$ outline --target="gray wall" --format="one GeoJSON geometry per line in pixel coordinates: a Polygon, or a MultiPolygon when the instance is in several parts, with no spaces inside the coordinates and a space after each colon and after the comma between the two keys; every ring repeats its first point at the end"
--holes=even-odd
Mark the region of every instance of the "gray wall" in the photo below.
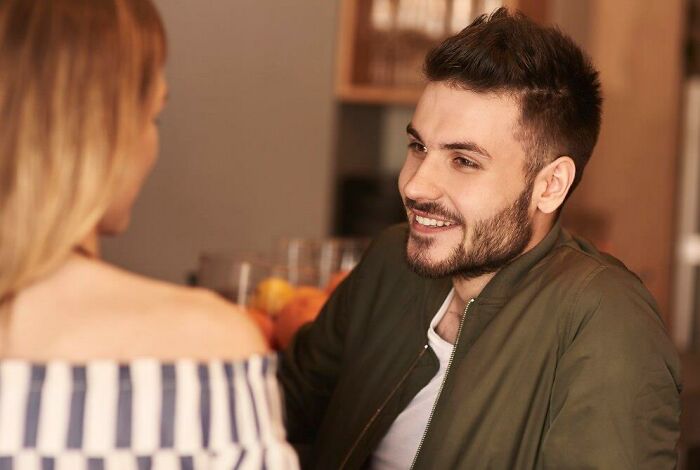
{"type": "Polygon", "coordinates": [[[129,232],[103,244],[105,258],[134,271],[181,283],[187,271],[195,268],[201,251],[269,250],[274,241],[283,236],[323,236],[329,229],[332,199],[334,104],[332,92],[337,2],[326,0],[287,1],[277,0],[156,0],[164,19],[169,37],[168,79],[170,86],[170,102],[162,117],[160,159],[135,208],[129,232]]]}

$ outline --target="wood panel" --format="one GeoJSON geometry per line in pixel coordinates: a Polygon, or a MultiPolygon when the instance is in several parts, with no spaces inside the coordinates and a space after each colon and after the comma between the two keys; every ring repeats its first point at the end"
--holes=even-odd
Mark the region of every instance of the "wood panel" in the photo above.
{"type": "Polygon", "coordinates": [[[583,235],[606,240],[606,248],[640,275],[659,303],[666,322],[670,323],[670,292],[674,237],[674,214],[679,143],[680,87],[682,71],[682,31],[684,2],[680,0],[646,0],[641,7],[639,0],[590,0],[591,12],[587,48],[601,74],[605,101],[601,136],[582,183],[566,209],[570,218],[586,218],[596,223],[583,225],[583,235]]]}
{"type": "MultiPolygon", "coordinates": [[[[341,101],[355,103],[408,105],[417,103],[423,88],[421,84],[409,85],[374,85],[369,78],[369,63],[371,44],[370,12],[372,4],[371,0],[341,0],[341,5],[339,21],[335,88],[337,98],[341,101]]],[[[549,0],[504,0],[503,4],[511,10],[519,10],[539,23],[548,21],[549,0]]]]}

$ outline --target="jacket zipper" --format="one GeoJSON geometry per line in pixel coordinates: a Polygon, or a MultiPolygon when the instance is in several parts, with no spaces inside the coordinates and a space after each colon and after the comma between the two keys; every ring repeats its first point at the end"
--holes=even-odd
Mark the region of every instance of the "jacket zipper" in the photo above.
{"type": "Polygon", "coordinates": [[[432,407],[426,426],[411,464],[410,469],[413,470],[417,461],[419,454],[427,436],[436,408],[449,374],[455,355],[457,347],[461,334],[463,326],[466,320],[469,309],[471,305],[475,300],[474,298],[470,299],[465,307],[457,333],[454,345],[448,361],[444,376],[435,400],[432,407]]]}
{"type": "Polygon", "coordinates": [[[425,344],[418,355],[411,364],[399,381],[394,387],[389,394],[376,410],[362,430],[343,460],[339,468],[344,468],[353,452],[359,444],[362,438],[387,404],[408,377],[424,354],[429,346],[425,344]]]}

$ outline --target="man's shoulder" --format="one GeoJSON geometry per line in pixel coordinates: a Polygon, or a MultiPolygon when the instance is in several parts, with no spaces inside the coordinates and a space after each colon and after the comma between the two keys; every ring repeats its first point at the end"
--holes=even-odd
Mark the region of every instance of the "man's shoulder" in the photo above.
{"type": "Polygon", "coordinates": [[[408,223],[400,223],[391,226],[383,230],[379,235],[375,237],[370,247],[370,250],[387,250],[394,251],[399,254],[403,253],[408,234],[408,223]]]}
{"type": "Polygon", "coordinates": [[[548,257],[543,260],[535,270],[539,270],[539,275],[545,278],[545,283],[552,282],[557,283],[571,291],[576,292],[580,295],[597,293],[601,294],[626,296],[632,293],[643,297],[656,308],[653,298],[649,293],[638,275],[626,267],[624,263],[610,254],[599,251],[594,245],[580,238],[567,236],[562,243],[558,244],[548,257]]]}
{"type": "Polygon", "coordinates": [[[370,245],[358,266],[354,269],[349,278],[347,293],[347,297],[352,299],[353,305],[362,305],[361,310],[367,307],[357,299],[371,300],[373,305],[379,305],[383,302],[394,303],[423,294],[430,284],[446,282],[442,280],[438,281],[421,276],[411,269],[406,257],[406,244],[408,229],[407,224],[398,224],[390,227],[377,236],[370,245]]]}
{"type": "Polygon", "coordinates": [[[656,301],[639,277],[615,257],[597,250],[592,244],[578,238],[566,236],[531,272],[531,281],[541,288],[541,295],[548,295],[557,300],[558,304],[566,307],[560,311],[570,317],[572,331],[578,331],[582,324],[587,324],[591,316],[596,316],[598,324],[606,324],[611,328],[613,323],[630,329],[649,328],[655,329],[664,328],[656,301]]]}
{"type": "Polygon", "coordinates": [[[657,303],[640,278],[619,260],[608,254],[597,251],[593,246],[577,238],[553,251],[552,268],[546,273],[553,283],[569,290],[569,314],[566,331],[570,341],[590,341],[612,354],[618,353],[622,357],[635,357],[643,358],[660,353],[673,362],[675,358],[657,303]]]}
{"type": "Polygon", "coordinates": [[[374,238],[367,251],[364,257],[364,264],[369,265],[375,268],[379,265],[393,265],[400,269],[408,269],[405,254],[408,231],[408,225],[405,223],[390,226],[374,238]]]}

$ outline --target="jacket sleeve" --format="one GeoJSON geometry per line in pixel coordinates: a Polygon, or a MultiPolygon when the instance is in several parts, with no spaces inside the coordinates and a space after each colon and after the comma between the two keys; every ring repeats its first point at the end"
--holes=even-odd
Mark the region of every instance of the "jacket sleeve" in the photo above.
{"type": "Polygon", "coordinates": [[[285,422],[288,440],[296,449],[302,462],[305,463],[310,457],[311,448],[316,438],[317,431],[324,416],[327,405],[334,388],[342,366],[347,316],[347,301],[357,273],[353,272],[333,293],[315,321],[302,327],[288,347],[281,355],[280,367],[278,376],[284,392],[285,422]]]}
{"type": "Polygon", "coordinates": [[[679,360],[658,316],[654,302],[638,280],[606,268],[599,272],[587,286],[577,295],[565,331],[551,396],[547,430],[541,445],[538,469],[606,469],[655,470],[676,468],[676,446],[679,434],[680,398],[679,360]]]}

